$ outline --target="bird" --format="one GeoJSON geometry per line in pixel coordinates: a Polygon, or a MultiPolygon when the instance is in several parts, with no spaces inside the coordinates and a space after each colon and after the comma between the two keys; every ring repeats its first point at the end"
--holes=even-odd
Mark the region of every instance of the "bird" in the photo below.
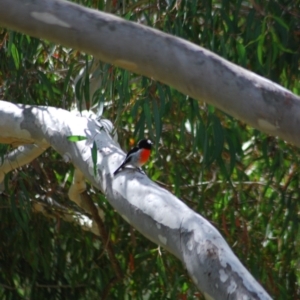
{"type": "Polygon", "coordinates": [[[131,165],[135,167],[140,171],[142,171],[140,167],[145,164],[148,160],[150,156],[153,143],[151,140],[147,139],[143,139],[138,142],[137,146],[131,149],[128,153],[124,161],[116,170],[113,174],[114,176],[118,173],[120,169],[124,168],[127,165],[131,165]]]}

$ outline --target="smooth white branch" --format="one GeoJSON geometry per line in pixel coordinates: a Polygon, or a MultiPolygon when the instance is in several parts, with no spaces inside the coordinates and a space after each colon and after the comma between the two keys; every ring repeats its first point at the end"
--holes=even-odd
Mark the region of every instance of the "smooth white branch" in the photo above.
{"type": "MultiPolygon", "coordinates": [[[[130,223],[146,237],[165,248],[181,260],[195,283],[208,299],[270,299],[270,297],[245,268],[233,253],[224,239],[216,229],[206,220],[183,203],[169,192],[151,181],[147,176],[133,169],[124,169],[115,176],[111,175],[124,159],[125,155],[118,147],[115,141],[109,136],[105,130],[100,131],[97,122],[83,117],[79,117],[67,111],[51,107],[36,107],[12,104],[4,101],[0,101],[0,120],[6,119],[6,126],[14,126],[20,130],[20,134],[25,131],[28,140],[36,143],[43,140],[63,156],[67,156],[75,166],[94,186],[102,191],[107,199],[126,221],[130,223]],[[94,141],[97,146],[98,151],[97,160],[97,171],[95,176],[91,150],[94,141]],[[87,136],[87,140],[74,143],[66,138],[71,135],[87,136]]],[[[79,182],[77,190],[83,190],[82,178],[78,175],[79,182]]],[[[17,130],[15,130],[13,138],[18,138],[17,130]]],[[[0,123],[0,140],[3,132],[0,123]]]]}
{"type": "Polygon", "coordinates": [[[45,39],[86,52],[101,60],[124,68],[136,73],[145,75],[169,85],[194,98],[214,105],[225,112],[241,120],[262,131],[274,136],[278,136],[291,143],[300,146],[300,137],[298,130],[300,119],[300,98],[286,89],[266,79],[227,61],[207,50],[189,42],[142,25],[127,21],[112,15],[83,7],[66,1],[56,0],[46,0],[42,1],[26,0],[26,6],[23,0],[0,0],[0,25],[40,38],[45,39]]]}
{"type": "MultiPolygon", "coordinates": [[[[29,163],[34,159],[41,155],[48,147],[46,144],[41,143],[37,143],[37,144],[19,146],[3,157],[3,161],[0,157],[0,183],[2,183],[4,179],[5,175],[15,169],[19,168],[24,165],[29,163]]],[[[0,127],[2,131],[2,129],[1,122],[0,123],[0,127]]],[[[1,141],[1,136],[0,138],[0,143],[1,141]]]]}
{"type": "MultiPolygon", "coordinates": [[[[84,174],[78,169],[76,168],[74,172],[73,180],[68,193],[69,199],[76,203],[77,205],[85,211],[89,213],[91,213],[88,203],[87,204],[85,200],[82,196],[82,192],[86,191],[86,186],[84,174]]],[[[104,221],[104,212],[100,209],[96,203],[95,204],[97,211],[98,209],[98,214],[100,218],[104,221]]]]}

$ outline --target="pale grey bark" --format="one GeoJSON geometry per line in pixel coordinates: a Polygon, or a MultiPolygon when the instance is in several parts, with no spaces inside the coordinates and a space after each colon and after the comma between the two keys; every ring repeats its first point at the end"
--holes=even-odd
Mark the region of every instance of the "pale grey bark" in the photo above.
{"type": "MultiPolygon", "coordinates": [[[[9,136],[16,142],[26,140],[27,143],[42,144],[45,148],[50,145],[68,162],[72,162],[77,169],[72,188],[69,193],[72,199],[80,205],[79,193],[85,189],[83,176],[104,193],[107,199],[127,222],[134,226],[146,237],[165,248],[181,260],[198,288],[204,293],[207,299],[271,299],[268,295],[239,261],[218,231],[207,221],[166,190],[154,183],[145,175],[133,169],[125,169],[113,176],[115,170],[123,160],[125,155],[119,148],[115,141],[108,135],[106,130],[99,128],[99,124],[91,119],[80,117],[62,109],[27,106],[0,101],[0,142],[2,136],[9,136]],[[97,170],[95,177],[91,151],[94,141],[98,147],[97,170]],[[68,141],[67,136],[86,136],[87,140],[81,141],[76,143],[68,141]]],[[[0,174],[4,172],[0,167],[0,174]]]]}
{"type": "Polygon", "coordinates": [[[206,50],[189,42],[141,25],[126,21],[112,15],[85,8],[66,1],[52,0],[35,1],[31,0],[0,0],[0,25],[37,37],[47,39],[53,42],[81,50],[91,54],[102,61],[111,63],[155,79],[172,86],[187,95],[214,105],[229,114],[268,134],[280,137],[300,147],[300,137],[298,130],[300,123],[300,98],[289,91],[272,82],[233,64],[206,50]]]}

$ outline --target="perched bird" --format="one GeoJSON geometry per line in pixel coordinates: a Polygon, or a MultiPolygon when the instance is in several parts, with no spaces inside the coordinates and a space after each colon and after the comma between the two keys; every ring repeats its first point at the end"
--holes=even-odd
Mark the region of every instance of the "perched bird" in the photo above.
{"type": "Polygon", "coordinates": [[[140,167],[145,164],[148,160],[150,156],[152,147],[153,144],[151,140],[147,139],[143,139],[138,142],[138,143],[137,147],[135,147],[129,151],[124,161],[113,174],[116,175],[119,171],[119,170],[123,168],[127,165],[131,165],[141,170],[140,167]]]}

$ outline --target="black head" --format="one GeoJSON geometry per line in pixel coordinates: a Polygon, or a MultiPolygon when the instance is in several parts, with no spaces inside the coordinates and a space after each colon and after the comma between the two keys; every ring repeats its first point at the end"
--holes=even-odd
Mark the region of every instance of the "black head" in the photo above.
{"type": "Polygon", "coordinates": [[[151,140],[147,139],[143,139],[139,141],[138,144],[138,148],[148,149],[151,150],[153,143],[151,140]]]}

